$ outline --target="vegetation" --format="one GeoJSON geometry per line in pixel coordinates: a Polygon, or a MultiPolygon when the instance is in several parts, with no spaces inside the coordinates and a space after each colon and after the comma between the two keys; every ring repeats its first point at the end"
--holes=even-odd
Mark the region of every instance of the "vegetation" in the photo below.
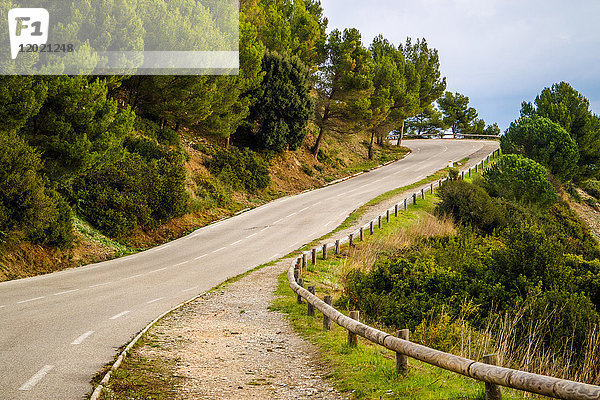
{"type": "Polygon", "coordinates": [[[505,154],[520,154],[536,161],[547,167],[553,175],[563,181],[569,181],[576,171],[579,154],[576,142],[571,137],[561,126],[544,117],[533,115],[529,117],[525,116],[511,124],[505,135],[501,137],[502,148],[505,154]]]}
{"type": "MultiPolygon", "coordinates": [[[[589,100],[565,82],[561,82],[543,90],[541,94],[536,97],[534,104],[525,102],[522,105],[521,116],[531,116],[535,115],[546,118],[562,127],[577,144],[579,156],[577,163],[577,170],[573,177],[577,181],[597,177],[600,172],[598,168],[600,162],[600,117],[592,113],[589,107],[589,100]]],[[[560,144],[570,147],[568,142],[560,144]]]]}
{"type": "Polygon", "coordinates": [[[343,298],[338,303],[362,310],[373,320],[393,328],[410,328],[445,350],[454,346],[458,326],[464,342],[464,332],[469,332],[469,339],[478,340],[501,353],[506,365],[537,372],[597,383],[600,363],[592,344],[596,337],[595,326],[600,321],[599,304],[592,283],[599,271],[600,247],[585,225],[563,201],[559,201],[543,167],[533,161],[514,155],[502,156],[472,183],[450,180],[439,192],[440,201],[434,209],[438,216],[450,215],[460,226],[457,233],[441,234],[378,251],[367,263],[348,270],[343,298]],[[527,348],[526,343],[538,349],[532,353],[527,348]],[[538,187],[528,192],[527,187],[538,187]]]}

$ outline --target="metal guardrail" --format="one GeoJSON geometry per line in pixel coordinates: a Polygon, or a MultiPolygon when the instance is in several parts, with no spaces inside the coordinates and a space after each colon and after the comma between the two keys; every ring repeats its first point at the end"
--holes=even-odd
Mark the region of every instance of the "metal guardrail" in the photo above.
{"type": "MultiPolygon", "coordinates": [[[[363,240],[365,228],[372,233],[376,223],[381,229],[382,219],[389,221],[391,211],[397,216],[400,207],[407,209],[407,203],[416,203],[418,196],[424,197],[425,187],[395,206],[349,235],[345,238],[337,240],[333,243],[323,244],[321,248],[316,247],[304,253],[293,261],[287,273],[289,285],[298,297],[298,301],[305,299],[309,305],[309,314],[314,315],[314,307],[324,315],[323,327],[328,330],[329,321],[334,321],[340,326],[348,330],[350,343],[356,343],[355,335],[359,335],[369,340],[397,353],[400,357],[410,357],[424,362],[486,383],[486,394],[488,399],[499,399],[501,395],[498,385],[556,398],[574,400],[600,399],[600,386],[596,386],[502,367],[461,357],[420,345],[371,327],[358,321],[358,312],[351,312],[350,318],[331,306],[331,297],[327,295],[323,301],[314,294],[314,286],[308,289],[302,288],[302,270],[306,267],[308,255],[312,258],[313,265],[317,260],[317,252],[321,250],[323,259],[327,259],[327,251],[332,250],[339,254],[341,244],[348,242],[351,246],[356,237],[363,240]]],[[[497,150],[481,162],[483,168],[488,160],[499,154],[497,150]]],[[[479,163],[465,172],[470,175],[472,169],[477,171],[479,163]]],[[[428,189],[433,193],[435,184],[431,183],[428,189]]],[[[438,188],[447,179],[436,182],[438,188]]],[[[465,171],[461,171],[464,180],[465,171]]],[[[398,361],[398,367],[402,364],[398,361]]]]}

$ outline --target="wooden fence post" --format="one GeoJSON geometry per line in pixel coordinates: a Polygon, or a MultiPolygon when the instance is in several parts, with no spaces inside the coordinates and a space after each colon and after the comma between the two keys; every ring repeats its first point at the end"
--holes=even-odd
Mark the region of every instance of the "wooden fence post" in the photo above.
{"type": "Polygon", "coordinates": [[[317,258],[316,253],[316,248],[313,248],[312,251],[312,255],[311,253],[312,258],[312,262],[313,266],[316,265],[317,258]]]}
{"type": "Polygon", "coordinates": [[[416,193],[414,194],[413,195],[413,204],[416,205],[417,203],[417,197],[416,193]]]}
{"type": "Polygon", "coordinates": [[[294,270],[294,277],[296,282],[298,282],[299,278],[300,278],[299,269],[296,267],[294,270]]]}
{"type": "Polygon", "coordinates": [[[373,235],[374,230],[373,229],[373,221],[370,221],[369,232],[370,230],[370,235],[373,235]]]}
{"type": "Polygon", "coordinates": [[[349,234],[349,246],[351,247],[353,244],[353,234],[349,234]]]}
{"type": "MultiPolygon", "coordinates": [[[[302,298],[300,294],[297,294],[297,302],[298,304],[302,304],[302,298]]],[[[297,283],[298,283],[299,286],[303,287],[304,282],[302,278],[299,278],[297,283]]]]}
{"type": "MultiPolygon", "coordinates": [[[[357,339],[357,334],[349,330],[348,331],[348,345],[352,347],[356,347],[358,342],[357,339]]],[[[349,317],[357,321],[359,321],[359,311],[350,311],[349,313],[349,317]]]]}
{"type": "Polygon", "coordinates": [[[396,204],[394,210],[395,217],[398,217],[398,204],[396,204]]]}
{"type": "MultiPolygon", "coordinates": [[[[314,316],[315,314],[314,310],[314,306],[307,300],[307,315],[310,316],[314,316]]],[[[314,295],[315,293],[315,286],[309,286],[308,289],[309,292],[314,295]]]]}
{"type": "Polygon", "coordinates": [[[364,239],[364,229],[365,228],[361,227],[359,229],[359,235],[360,241],[363,241],[364,239]]]}
{"type": "Polygon", "coordinates": [[[323,260],[325,260],[327,259],[327,244],[323,244],[322,249],[323,256],[322,254],[323,260]]]}
{"type": "Polygon", "coordinates": [[[421,196],[423,200],[425,198],[424,189],[423,187],[421,190],[421,196]]]}
{"type": "Polygon", "coordinates": [[[478,170],[478,164],[475,164],[475,171],[477,174],[478,170]]]}
{"type": "Polygon", "coordinates": [[[306,253],[303,253],[302,258],[302,268],[305,269],[306,269],[307,263],[307,257],[306,253]]]}
{"type": "Polygon", "coordinates": [[[389,223],[390,221],[390,212],[389,208],[386,212],[386,222],[389,223]]]}
{"type": "MultiPolygon", "coordinates": [[[[323,315],[323,329],[326,330],[330,330],[331,328],[331,322],[329,318],[324,314],[323,315]]],[[[324,296],[324,302],[329,305],[331,306],[332,304],[332,297],[331,295],[328,295],[324,296]]]]}
{"type": "Polygon", "coordinates": [[[472,168],[469,168],[468,173],[468,177],[471,178],[471,172],[472,168]]]}
{"type": "Polygon", "coordinates": [[[465,173],[463,170],[461,174],[462,178],[461,178],[464,182],[465,177],[465,173]]]}
{"type": "Polygon", "coordinates": [[[340,254],[340,241],[339,239],[337,240],[336,241],[335,254],[338,255],[340,254]]]}
{"type": "Polygon", "coordinates": [[[404,211],[407,211],[407,199],[404,199],[404,211]]]}
{"type": "MultiPolygon", "coordinates": [[[[408,358],[406,355],[396,352],[396,371],[400,373],[408,371],[408,358]]],[[[401,339],[409,340],[409,329],[403,329],[396,331],[396,336],[401,339]]]]}
{"type": "Polygon", "coordinates": [[[430,185],[430,191],[432,195],[434,192],[434,185],[432,182],[430,185]]]}
{"type": "MultiPolygon", "coordinates": [[[[502,396],[501,392],[501,388],[498,384],[485,383],[486,400],[501,400],[502,396]]],[[[489,354],[483,356],[483,363],[494,365],[498,365],[498,359],[496,354],[489,354]]]]}
{"type": "Polygon", "coordinates": [[[378,217],[378,229],[381,229],[382,227],[382,219],[381,215],[379,216],[378,217]]]}

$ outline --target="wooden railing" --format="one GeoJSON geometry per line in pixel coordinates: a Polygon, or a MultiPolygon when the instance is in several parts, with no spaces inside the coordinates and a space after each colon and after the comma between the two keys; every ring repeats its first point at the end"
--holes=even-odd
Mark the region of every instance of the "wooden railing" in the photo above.
{"type": "MultiPolygon", "coordinates": [[[[402,330],[393,335],[371,327],[360,322],[358,311],[351,311],[348,317],[332,307],[331,296],[327,296],[322,300],[314,294],[314,287],[303,288],[302,272],[307,266],[307,259],[309,255],[313,264],[317,262],[318,252],[322,252],[322,258],[326,260],[328,251],[340,252],[340,246],[345,243],[352,245],[354,240],[363,240],[366,228],[372,233],[375,226],[381,227],[383,219],[389,222],[391,213],[397,216],[400,208],[406,209],[408,203],[416,203],[419,196],[423,198],[426,190],[433,192],[435,186],[441,186],[445,179],[422,189],[352,233],[346,237],[310,250],[293,260],[287,273],[289,285],[296,294],[299,304],[304,298],[308,304],[307,313],[312,316],[316,307],[323,315],[323,328],[329,331],[331,320],[349,331],[348,341],[350,345],[356,345],[356,334],[395,352],[397,356],[397,370],[407,369],[407,356],[427,363],[486,383],[486,397],[490,400],[501,399],[500,386],[507,387],[556,398],[577,400],[600,399],[600,387],[592,385],[540,375],[494,365],[496,361],[495,355],[488,355],[480,362],[454,355],[408,341],[408,330],[402,330]]],[[[482,168],[492,158],[497,157],[497,150],[480,163],[482,168]]],[[[461,173],[462,179],[467,174],[471,175],[471,168],[461,173]]],[[[473,169],[478,170],[479,163],[473,169]]]]}

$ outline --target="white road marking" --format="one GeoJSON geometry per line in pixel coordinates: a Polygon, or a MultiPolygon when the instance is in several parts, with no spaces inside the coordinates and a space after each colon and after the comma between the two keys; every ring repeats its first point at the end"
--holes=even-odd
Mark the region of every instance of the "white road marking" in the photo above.
{"type": "Polygon", "coordinates": [[[302,212],[309,209],[311,206],[307,206],[309,207],[306,207],[298,211],[298,213],[302,212]]]}
{"type": "Polygon", "coordinates": [[[45,298],[45,296],[40,296],[42,297],[38,297],[25,300],[20,301],[15,304],[20,304],[33,301],[39,300],[45,298]]]}
{"type": "Polygon", "coordinates": [[[5,308],[6,306],[5,305],[1,305],[0,308],[5,308]]]}
{"type": "Polygon", "coordinates": [[[242,242],[244,239],[241,239],[237,241],[230,244],[230,246],[233,246],[242,242]]]}
{"type": "Polygon", "coordinates": [[[196,287],[192,287],[187,289],[182,290],[182,292],[186,292],[194,290],[198,288],[198,286],[194,286],[196,287]]]}
{"type": "Polygon", "coordinates": [[[308,235],[308,236],[312,236],[316,234],[318,232],[313,232],[308,235]]]}
{"type": "Polygon", "coordinates": [[[260,232],[263,232],[267,230],[268,229],[270,228],[268,227],[263,228],[260,232]]]}
{"type": "Polygon", "coordinates": [[[288,218],[293,216],[299,213],[297,212],[293,212],[295,213],[290,214],[284,218],[288,218]]]}
{"type": "Polygon", "coordinates": [[[329,226],[334,222],[332,221],[328,222],[328,223],[324,225],[324,229],[325,228],[329,226]]]}
{"type": "Polygon", "coordinates": [[[128,310],[126,311],[124,311],[109,318],[110,320],[114,320],[119,318],[131,312],[128,310]]]}
{"type": "Polygon", "coordinates": [[[88,287],[90,288],[94,288],[110,284],[113,282],[111,281],[112,282],[108,282],[92,285],[88,287]]]}
{"type": "Polygon", "coordinates": [[[151,304],[155,302],[157,302],[161,300],[165,299],[165,297],[162,297],[158,298],[151,300],[145,303],[147,304],[151,304]]]}
{"type": "Polygon", "coordinates": [[[54,296],[57,296],[66,294],[75,292],[81,290],[79,289],[71,289],[73,290],[61,291],[63,292],[54,293],[54,296]]]}
{"type": "Polygon", "coordinates": [[[188,263],[189,261],[190,260],[186,261],[173,265],[173,267],[175,267],[183,265],[188,263]]]}
{"type": "Polygon", "coordinates": [[[162,267],[164,268],[160,268],[149,272],[150,273],[154,273],[162,271],[167,269],[167,267],[162,267]]]}
{"type": "Polygon", "coordinates": [[[120,280],[124,280],[133,279],[141,276],[144,274],[137,274],[135,275],[123,278],[120,280]]]}
{"type": "Polygon", "coordinates": [[[41,369],[26,382],[19,388],[19,390],[24,391],[28,391],[30,390],[46,376],[48,372],[49,372],[55,367],[52,365],[46,365],[41,369]]]}
{"type": "Polygon", "coordinates": [[[198,260],[207,256],[209,254],[204,254],[195,258],[194,259],[194,260],[198,260]]]}
{"type": "Polygon", "coordinates": [[[256,233],[254,233],[250,235],[249,235],[244,239],[248,239],[258,234],[258,232],[256,233]]]}
{"type": "Polygon", "coordinates": [[[80,344],[86,339],[94,333],[94,331],[88,331],[80,336],[71,343],[73,345],[78,345],[80,344]]]}
{"type": "Polygon", "coordinates": [[[211,252],[211,254],[213,254],[226,249],[226,247],[221,247],[223,248],[220,248],[211,252]]]}

